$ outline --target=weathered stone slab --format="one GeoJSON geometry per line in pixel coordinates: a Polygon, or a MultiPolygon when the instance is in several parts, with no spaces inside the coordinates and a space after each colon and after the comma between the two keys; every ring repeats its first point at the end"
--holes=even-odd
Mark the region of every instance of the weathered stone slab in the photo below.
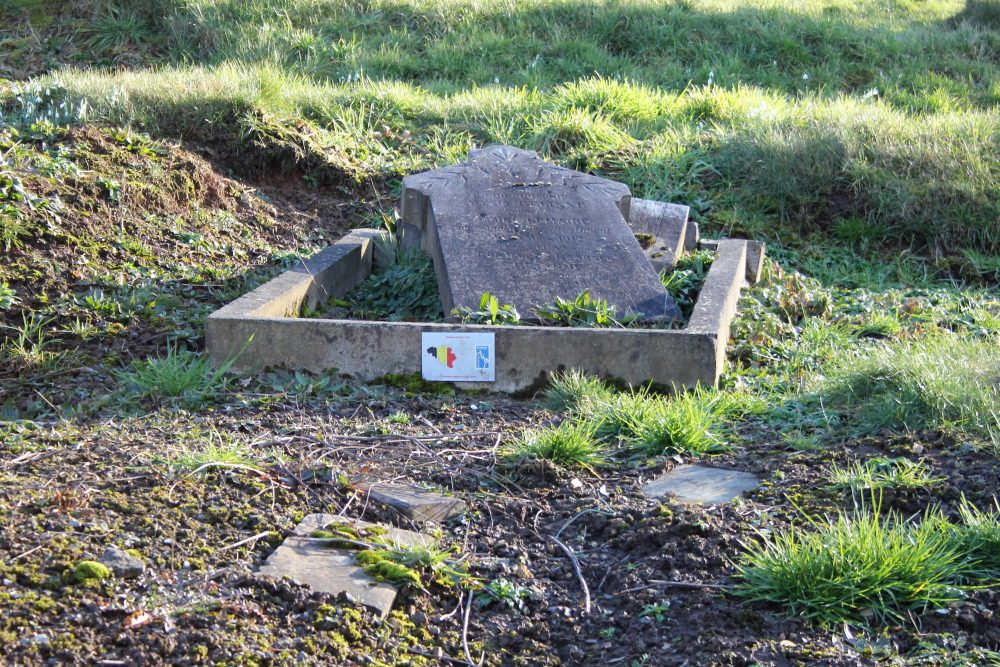
{"type": "Polygon", "coordinates": [[[654,237],[652,245],[644,248],[646,256],[655,270],[659,272],[674,267],[677,257],[684,251],[689,211],[689,207],[670,203],[635,198],[631,200],[628,223],[634,234],[645,234],[654,237]]]}
{"type": "Polygon", "coordinates": [[[626,185],[545,163],[535,153],[505,146],[496,146],[471,152],[469,162],[405,177],[400,230],[404,245],[412,245],[416,237],[434,261],[444,311],[449,314],[455,306],[477,307],[483,292],[491,292],[502,303],[513,304],[523,316],[530,316],[535,306],[552,303],[558,297],[571,299],[586,290],[617,308],[619,314],[642,313],[648,318],[679,319],[679,310],[658,279],[627,223],[631,196],[626,185]]]}
{"type": "Polygon", "coordinates": [[[691,251],[697,249],[700,241],[700,233],[698,224],[695,221],[688,218],[686,225],[686,230],[685,234],[684,247],[684,251],[691,251]]]}
{"type": "MultiPolygon", "coordinates": [[[[755,284],[760,278],[763,271],[763,267],[766,247],[765,243],[760,241],[748,240],[746,243],[746,280],[751,284],[755,284]]],[[[699,248],[715,251],[719,249],[719,240],[704,240],[699,243],[699,248]]]]}
{"type": "Polygon", "coordinates": [[[727,503],[746,492],[755,488],[760,484],[760,479],[751,473],[736,470],[696,465],[680,465],[646,485],[642,490],[645,496],[660,498],[672,493],[678,501],[691,504],[717,505],[727,503]]]}
{"type": "MultiPolygon", "coordinates": [[[[286,540],[268,558],[258,570],[258,574],[277,578],[286,577],[315,591],[338,595],[342,593],[352,600],[372,609],[383,618],[387,616],[396,598],[397,589],[390,584],[378,581],[368,575],[357,565],[352,551],[332,548],[309,537],[313,531],[322,529],[332,523],[348,523],[360,530],[376,526],[370,523],[329,514],[312,514],[305,517],[286,540]]],[[[385,531],[384,538],[390,542],[409,545],[428,544],[432,542],[431,538],[413,532],[382,526],[385,531]]]]}
{"type": "Polygon", "coordinates": [[[414,485],[369,483],[360,481],[355,483],[358,488],[369,493],[371,498],[396,509],[408,519],[418,522],[432,521],[442,523],[453,517],[463,514],[466,510],[466,503],[461,499],[432,492],[414,485]]]}

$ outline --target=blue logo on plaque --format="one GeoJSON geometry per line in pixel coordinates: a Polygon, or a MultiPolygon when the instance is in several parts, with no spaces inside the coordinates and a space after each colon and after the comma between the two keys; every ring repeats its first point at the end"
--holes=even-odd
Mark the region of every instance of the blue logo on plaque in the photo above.
{"type": "Polygon", "coordinates": [[[491,367],[490,354],[490,346],[476,346],[476,369],[488,369],[491,367]]]}

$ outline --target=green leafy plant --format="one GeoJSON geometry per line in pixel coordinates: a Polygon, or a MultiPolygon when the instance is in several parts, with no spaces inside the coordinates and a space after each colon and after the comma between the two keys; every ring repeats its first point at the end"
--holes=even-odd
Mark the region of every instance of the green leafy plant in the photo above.
{"type": "Polygon", "coordinates": [[[527,431],[504,452],[505,459],[514,462],[543,459],[562,466],[587,468],[603,464],[607,454],[604,446],[596,437],[596,425],[583,421],[567,420],[555,427],[527,431]]]}
{"type": "Polygon", "coordinates": [[[454,549],[443,549],[435,542],[411,544],[391,543],[382,537],[378,545],[358,551],[355,555],[357,561],[367,573],[377,579],[400,585],[424,586],[425,576],[435,583],[450,588],[458,586],[470,579],[466,563],[456,558],[454,549]]]}
{"type": "Polygon", "coordinates": [[[514,325],[520,323],[520,315],[514,306],[509,304],[500,305],[499,300],[488,292],[484,292],[481,297],[478,311],[464,306],[453,309],[452,315],[459,318],[464,323],[499,325],[514,325]]]}
{"type": "Polygon", "coordinates": [[[704,250],[685,253],[680,256],[675,264],[673,270],[661,273],[660,278],[663,285],[676,302],[685,319],[689,319],[711,265],[715,258],[715,252],[704,250]]]}
{"type": "Polygon", "coordinates": [[[716,432],[725,414],[719,393],[698,387],[694,390],[679,392],[670,397],[660,397],[641,404],[630,414],[624,415],[624,427],[630,446],[650,455],[669,454],[703,454],[719,452],[727,448],[716,432]]]}
{"type": "Polygon", "coordinates": [[[401,252],[386,258],[387,265],[375,272],[343,301],[349,307],[353,316],[362,319],[376,319],[394,321],[436,321],[443,317],[433,261],[426,255],[417,251],[401,252]]]}
{"type": "Polygon", "coordinates": [[[670,607],[670,603],[667,599],[661,602],[649,604],[642,609],[640,613],[640,617],[649,617],[658,622],[663,622],[667,617],[667,612],[670,607]]]}
{"type": "Polygon", "coordinates": [[[498,577],[485,585],[477,596],[477,600],[481,606],[487,606],[491,604],[498,603],[514,611],[521,612],[525,611],[525,602],[530,594],[529,589],[519,586],[505,577],[498,577]]]}
{"type": "Polygon", "coordinates": [[[879,457],[861,461],[855,461],[842,468],[836,465],[831,466],[830,480],[835,488],[848,489],[854,492],[885,488],[922,488],[942,483],[945,479],[932,477],[925,464],[904,458],[889,458],[879,457]]]}
{"type": "Polygon", "coordinates": [[[629,314],[618,318],[615,306],[609,305],[606,300],[592,297],[590,291],[586,290],[570,301],[557,296],[553,304],[536,306],[535,311],[544,324],[559,326],[582,327],[626,327],[642,319],[640,314],[629,314]]]}
{"type": "Polygon", "coordinates": [[[0,282],[0,310],[6,310],[11,308],[19,303],[16,293],[12,288],[10,288],[7,282],[0,282]]]}

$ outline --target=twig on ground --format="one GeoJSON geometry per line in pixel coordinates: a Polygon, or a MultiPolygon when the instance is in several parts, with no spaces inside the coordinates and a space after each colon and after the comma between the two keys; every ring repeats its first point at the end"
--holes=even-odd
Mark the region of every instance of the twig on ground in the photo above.
{"type": "Polygon", "coordinates": [[[244,539],[232,544],[220,548],[216,550],[216,553],[222,552],[239,547],[245,544],[255,542],[260,539],[269,535],[271,531],[266,531],[244,539]]]}
{"type": "Polygon", "coordinates": [[[17,561],[26,557],[42,549],[46,545],[42,544],[11,558],[12,559],[7,560],[8,564],[12,564],[17,561]]]}
{"type": "Polygon", "coordinates": [[[589,588],[583,575],[578,558],[571,548],[554,536],[549,536],[566,554],[570,560],[576,575],[582,587],[585,598],[585,613],[588,614],[591,612],[591,601],[589,588]]]}
{"type": "Polygon", "coordinates": [[[476,667],[480,667],[482,663],[482,657],[478,663],[473,660],[468,644],[468,628],[471,616],[471,611],[474,593],[470,588],[463,619],[462,640],[463,649],[468,663],[476,667]]]}

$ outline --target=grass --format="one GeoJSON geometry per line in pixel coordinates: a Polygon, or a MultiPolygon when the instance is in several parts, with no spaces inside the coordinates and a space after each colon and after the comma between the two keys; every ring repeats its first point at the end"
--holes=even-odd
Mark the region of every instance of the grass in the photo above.
{"type": "Polygon", "coordinates": [[[612,390],[607,384],[598,378],[587,374],[577,369],[572,369],[564,372],[554,373],[544,393],[545,406],[553,410],[573,413],[582,411],[588,404],[604,402],[610,397],[612,390]]]}
{"type": "MultiPolygon", "coordinates": [[[[1000,96],[995,13],[954,0],[886,7],[874,0],[853,0],[831,8],[817,0],[672,2],[570,3],[563,0],[533,0],[487,5],[471,0],[380,0],[364,3],[192,0],[162,8],[95,11],[99,25],[88,36],[110,46],[128,45],[140,66],[122,70],[65,69],[40,80],[77,104],[88,99],[87,117],[212,142],[224,137],[245,149],[258,140],[302,139],[298,158],[311,174],[318,165],[356,177],[394,175],[460,159],[471,145],[501,141],[535,149],[562,163],[619,177],[639,195],[688,203],[707,228],[774,238],[779,231],[830,233],[870,245],[910,243],[927,258],[937,249],[956,257],[969,250],[990,257],[1000,249],[997,216],[996,106],[1000,96]]],[[[49,107],[32,101],[35,115],[49,107]]]]}
{"type": "Polygon", "coordinates": [[[828,405],[841,410],[860,432],[870,433],[882,429],[943,429],[1000,446],[1000,365],[996,339],[968,339],[947,335],[937,335],[914,341],[907,341],[881,345],[856,357],[848,357],[834,363],[818,392],[828,405]]]}
{"type": "Polygon", "coordinates": [[[196,448],[185,448],[167,461],[171,467],[182,470],[193,471],[201,469],[207,466],[226,465],[246,466],[251,467],[255,465],[257,461],[251,449],[245,444],[232,440],[224,440],[220,435],[215,442],[211,441],[203,446],[196,448]]]}
{"type": "Polygon", "coordinates": [[[504,453],[506,460],[516,463],[534,460],[546,460],[561,466],[581,468],[590,468],[604,464],[607,457],[605,446],[597,439],[596,426],[590,423],[565,420],[556,427],[526,431],[504,453]]]}
{"type": "Polygon", "coordinates": [[[831,627],[844,622],[894,624],[905,620],[910,612],[919,614],[932,609],[947,607],[965,598],[958,584],[963,572],[963,553],[942,526],[944,521],[938,514],[927,513],[920,522],[906,521],[892,512],[884,517],[873,511],[863,511],[854,516],[842,513],[826,522],[812,522],[812,530],[793,529],[779,532],[749,546],[738,567],[739,585],[736,594],[748,600],[781,604],[789,616],[807,620],[831,627]]]}
{"type": "Polygon", "coordinates": [[[942,483],[945,479],[933,477],[924,463],[910,461],[905,458],[890,458],[879,457],[861,461],[855,461],[842,468],[836,465],[831,467],[830,480],[835,488],[848,489],[854,492],[888,488],[897,489],[911,489],[924,488],[942,483]]]}
{"type": "Polygon", "coordinates": [[[133,362],[129,368],[117,373],[120,380],[128,387],[141,396],[163,399],[193,407],[213,398],[225,389],[226,383],[225,375],[235,362],[235,358],[228,360],[217,369],[206,357],[173,344],[167,346],[165,354],[133,362]]]}
{"type": "MultiPolygon", "coordinates": [[[[758,402],[743,393],[722,393],[700,387],[690,391],[677,391],[671,397],[654,394],[647,386],[618,392],[597,378],[573,370],[554,375],[545,395],[545,403],[550,408],[568,412],[573,419],[563,423],[558,429],[570,429],[565,435],[584,433],[600,442],[622,444],[630,451],[652,456],[667,454],[697,455],[714,453],[726,448],[719,432],[727,416],[759,410],[758,402]]],[[[532,439],[552,431],[532,431],[532,439]]]]}
{"type": "Polygon", "coordinates": [[[807,518],[811,531],[797,527],[765,537],[749,546],[738,567],[739,583],[735,594],[749,600],[781,604],[790,617],[805,618],[829,627],[842,623],[893,624],[906,621],[910,615],[958,604],[976,587],[995,585],[1000,575],[1000,560],[997,549],[1000,544],[1000,512],[984,513],[963,499],[958,522],[948,521],[938,510],[929,510],[919,519],[905,519],[893,512],[879,514],[879,502],[852,515],[843,512],[823,522],[807,518]]]}

